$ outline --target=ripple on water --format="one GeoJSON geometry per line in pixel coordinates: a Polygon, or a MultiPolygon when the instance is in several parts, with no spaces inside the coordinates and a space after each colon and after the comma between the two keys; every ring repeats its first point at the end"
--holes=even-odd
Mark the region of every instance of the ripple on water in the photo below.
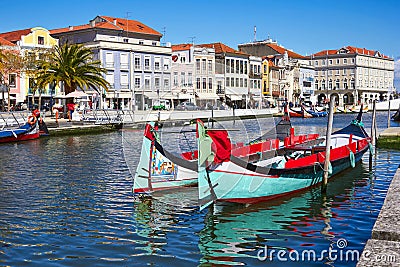
{"type": "MultiPolygon", "coordinates": [[[[137,164],[141,142],[141,131],[130,131],[123,134],[117,132],[99,135],[72,137],[57,137],[14,144],[1,145],[0,154],[0,265],[30,265],[141,266],[148,264],[157,266],[234,265],[258,266],[266,264],[280,266],[279,262],[261,262],[256,255],[265,248],[289,252],[313,249],[318,253],[330,247],[335,247],[338,239],[345,238],[349,249],[361,250],[369,237],[375,220],[383,203],[387,189],[400,161],[400,151],[378,150],[374,174],[370,174],[368,167],[368,155],[352,170],[339,174],[330,182],[327,194],[323,196],[318,187],[290,197],[254,205],[244,205],[219,203],[199,212],[196,201],[197,189],[193,188],[157,195],[136,203],[131,195],[132,169],[137,164]]],[[[323,118],[306,127],[302,127],[303,120],[292,120],[297,131],[308,131],[313,127],[322,133],[321,125],[323,118]]],[[[330,261],[326,259],[318,262],[307,262],[307,266],[329,265],[336,266],[354,266],[355,262],[330,261]]],[[[304,262],[291,262],[291,266],[305,266],[304,262]]],[[[245,127],[254,127],[248,121],[245,127]]],[[[176,142],[183,141],[176,137],[176,142]]]]}

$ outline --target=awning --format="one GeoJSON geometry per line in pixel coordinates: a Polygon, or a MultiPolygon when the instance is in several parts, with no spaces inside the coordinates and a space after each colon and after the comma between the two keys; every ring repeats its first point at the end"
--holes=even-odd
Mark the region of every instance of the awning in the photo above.
{"type": "Polygon", "coordinates": [[[229,98],[230,98],[231,101],[235,101],[242,100],[242,95],[230,94],[232,95],[225,95],[229,98]]]}
{"type": "Polygon", "coordinates": [[[152,99],[158,99],[159,97],[157,93],[155,92],[144,92],[144,94],[147,98],[152,99]]]}
{"type": "Polygon", "coordinates": [[[205,99],[216,100],[220,98],[217,94],[213,93],[197,93],[196,91],[196,96],[201,99],[205,99]]]}
{"type": "Polygon", "coordinates": [[[165,99],[177,99],[177,96],[172,94],[173,93],[160,93],[160,98],[165,99]]]}
{"type": "Polygon", "coordinates": [[[179,95],[178,93],[178,99],[192,99],[195,97],[193,95],[189,94],[184,94],[180,93],[179,95]]]}
{"type": "Polygon", "coordinates": [[[248,89],[246,88],[226,88],[225,90],[225,94],[230,95],[247,95],[248,93],[248,89]]]}

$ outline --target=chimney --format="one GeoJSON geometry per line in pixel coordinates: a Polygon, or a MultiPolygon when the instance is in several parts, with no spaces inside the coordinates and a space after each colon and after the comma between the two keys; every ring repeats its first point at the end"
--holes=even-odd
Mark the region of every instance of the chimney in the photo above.
{"type": "Polygon", "coordinates": [[[69,26],[69,30],[72,31],[73,30],[73,26],[69,26]]]}
{"type": "Polygon", "coordinates": [[[91,20],[90,23],[90,25],[92,28],[95,27],[96,23],[95,20],[91,20]]]}
{"type": "Polygon", "coordinates": [[[114,19],[113,22],[114,25],[117,25],[117,19],[114,19]]]}

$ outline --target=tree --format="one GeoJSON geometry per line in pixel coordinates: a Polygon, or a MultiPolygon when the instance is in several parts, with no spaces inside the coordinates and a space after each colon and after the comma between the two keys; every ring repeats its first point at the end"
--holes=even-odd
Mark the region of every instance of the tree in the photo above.
{"type": "Polygon", "coordinates": [[[78,44],[74,44],[70,45],[66,44],[61,46],[56,46],[44,59],[40,60],[36,74],[37,87],[44,88],[48,85],[53,84],[59,84],[61,81],[64,85],[65,94],[75,91],[78,87],[84,91],[89,88],[92,88],[101,94],[100,88],[103,87],[106,91],[110,85],[104,78],[102,74],[106,73],[106,69],[100,66],[100,60],[93,60],[93,52],[88,48],[78,44]]]}
{"type": "MultiPolygon", "coordinates": [[[[9,83],[8,79],[8,75],[11,74],[16,74],[18,77],[22,71],[26,68],[26,62],[23,57],[19,54],[19,51],[13,50],[0,50],[0,84],[2,83],[7,84],[7,82],[9,83]]],[[[8,94],[8,100],[7,107],[8,105],[8,110],[10,110],[10,87],[8,84],[7,88],[8,94]]]]}

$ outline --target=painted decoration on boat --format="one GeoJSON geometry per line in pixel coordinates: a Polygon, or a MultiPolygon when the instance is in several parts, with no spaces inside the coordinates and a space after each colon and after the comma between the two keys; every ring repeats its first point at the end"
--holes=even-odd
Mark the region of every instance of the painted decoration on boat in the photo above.
{"type": "Polygon", "coordinates": [[[152,169],[151,167],[152,172],[151,174],[153,178],[159,177],[161,176],[164,178],[176,180],[177,169],[177,166],[173,162],[169,160],[160,153],[158,153],[156,147],[153,146],[152,149],[152,169]]]}

